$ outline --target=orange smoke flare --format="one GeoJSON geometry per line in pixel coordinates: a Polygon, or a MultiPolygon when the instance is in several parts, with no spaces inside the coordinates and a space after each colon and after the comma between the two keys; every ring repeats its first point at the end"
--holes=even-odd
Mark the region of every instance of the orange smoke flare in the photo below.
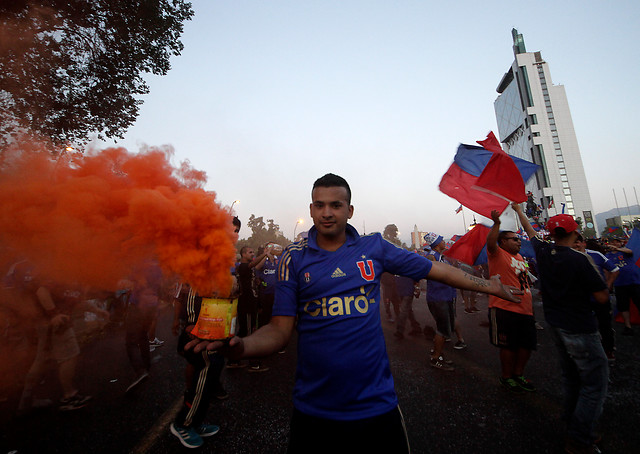
{"type": "Polygon", "coordinates": [[[150,258],[156,257],[165,275],[175,274],[204,294],[216,291],[227,295],[231,288],[230,270],[235,260],[235,235],[231,215],[215,201],[215,193],[205,191],[206,174],[183,162],[177,169],[168,162],[174,151],[170,147],[145,149],[135,155],[122,148],[111,148],[100,151],[90,151],[84,156],[64,155],[55,160],[48,152],[20,151],[6,151],[0,164],[0,250],[4,262],[14,259],[28,259],[44,277],[62,284],[80,283],[104,290],[115,290],[118,281],[129,276],[134,268],[150,258]]]}

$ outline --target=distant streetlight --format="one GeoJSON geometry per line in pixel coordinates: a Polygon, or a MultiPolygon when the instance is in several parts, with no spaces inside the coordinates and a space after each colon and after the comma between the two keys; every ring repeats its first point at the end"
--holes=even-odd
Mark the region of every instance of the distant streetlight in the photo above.
{"type": "Polygon", "coordinates": [[[296,230],[298,225],[303,223],[305,221],[301,218],[299,218],[296,222],[296,224],[294,228],[293,240],[295,241],[296,237],[296,230]]]}
{"type": "Polygon", "coordinates": [[[234,205],[236,205],[234,204],[241,202],[238,200],[234,200],[232,204],[229,209],[229,213],[231,213],[234,205]]]}

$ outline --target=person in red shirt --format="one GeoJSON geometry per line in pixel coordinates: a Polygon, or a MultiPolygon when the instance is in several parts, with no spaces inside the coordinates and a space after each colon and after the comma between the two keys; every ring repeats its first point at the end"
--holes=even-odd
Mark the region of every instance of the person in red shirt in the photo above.
{"type": "MultiPolygon", "coordinates": [[[[487,237],[487,247],[489,271],[491,276],[499,275],[502,283],[516,287],[524,292],[519,303],[512,302],[495,296],[489,296],[490,342],[500,349],[501,373],[500,383],[512,392],[535,391],[535,387],[524,377],[524,370],[532,351],[536,349],[537,337],[532,305],[531,284],[528,274],[527,263],[520,254],[521,239],[512,231],[500,231],[500,213],[494,209],[491,214],[494,223],[487,237]]],[[[514,204],[514,210],[521,209],[514,204]]]]}

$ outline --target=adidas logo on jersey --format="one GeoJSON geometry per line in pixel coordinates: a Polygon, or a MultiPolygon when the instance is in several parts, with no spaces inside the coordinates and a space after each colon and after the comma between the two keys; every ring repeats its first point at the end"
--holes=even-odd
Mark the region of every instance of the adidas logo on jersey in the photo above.
{"type": "Polygon", "coordinates": [[[340,268],[336,268],[334,272],[332,273],[331,278],[347,277],[346,276],[346,275],[340,268]]]}

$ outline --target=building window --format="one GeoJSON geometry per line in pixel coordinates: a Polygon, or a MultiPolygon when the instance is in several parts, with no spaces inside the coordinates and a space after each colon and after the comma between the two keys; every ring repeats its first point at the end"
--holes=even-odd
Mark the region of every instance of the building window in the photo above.
{"type": "Polygon", "coordinates": [[[562,185],[563,188],[568,189],[569,187],[569,183],[567,182],[563,182],[562,185]]]}
{"type": "Polygon", "coordinates": [[[561,181],[565,182],[569,180],[568,179],[566,175],[561,175],[561,181]]]}
{"type": "Polygon", "coordinates": [[[572,200],[572,196],[570,195],[565,195],[565,199],[567,202],[571,202],[572,200]]]}
{"type": "Polygon", "coordinates": [[[571,193],[570,189],[563,189],[563,193],[566,195],[571,195],[571,193]]]}

